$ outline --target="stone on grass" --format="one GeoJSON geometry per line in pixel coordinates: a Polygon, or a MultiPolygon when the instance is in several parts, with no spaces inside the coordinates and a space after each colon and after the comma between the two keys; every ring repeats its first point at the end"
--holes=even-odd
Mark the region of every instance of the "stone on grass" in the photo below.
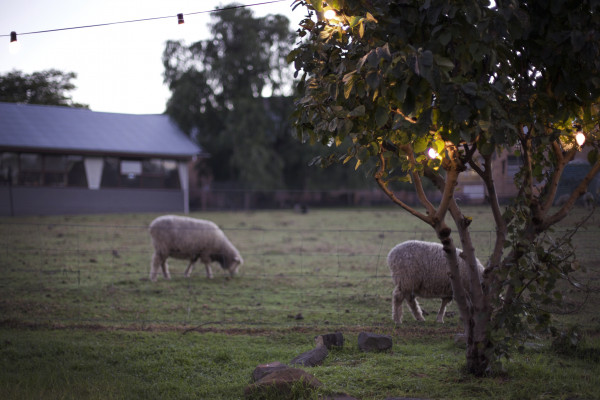
{"type": "Polygon", "coordinates": [[[323,385],[316,377],[300,369],[294,368],[288,368],[275,371],[263,377],[254,383],[249,385],[245,388],[244,394],[247,399],[270,398],[290,398],[292,393],[296,394],[300,391],[304,392],[309,392],[317,389],[323,385]]]}
{"type": "Polygon", "coordinates": [[[426,400],[428,399],[423,399],[419,397],[386,397],[386,399],[384,400],[426,400]]]}
{"type": "Polygon", "coordinates": [[[327,357],[328,353],[327,347],[320,345],[315,348],[299,355],[292,360],[289,364],[296,365],[300,365],[310,367],[321,365],[324,359],[327,357]]]}
{"type": "Polygon", "coordinates": [[[258,381],[267,375],[273,372],[289,368],[289,366],[280,362],[277,361],[265,364],[261,364],[256,367],[252,373],[252,382],[258,381]]]}
{"type": "Polygon", "coordinates": [[[317,346],[322,345],[326,346],[330,351],[334,347],[343,347],[344,343],[344,338],[342,332],[333,333],[321,335],[315,337],[315,342],[317,346]]]}
{"type": "Polygon", "coordinates": [[[389,397],[384,400],[428,400],[423,398],[403,397],[389,397]]]}
{"type": "Polygon", "coordinates": [[[379,351],[384,351],[392,348],[392,340],[391,336],[386,335],[382,335],[371,333],[365,332],[361,332],[358,337],[358,343],[359,349],[366,352],[379,351]]]}
{"type": "Polygon", "coordinates": [[[324,400],[358,400],[358,399],[354,397],[344,393],[340,393],[336,394],[330,395],[324,398],[324,400]]]}

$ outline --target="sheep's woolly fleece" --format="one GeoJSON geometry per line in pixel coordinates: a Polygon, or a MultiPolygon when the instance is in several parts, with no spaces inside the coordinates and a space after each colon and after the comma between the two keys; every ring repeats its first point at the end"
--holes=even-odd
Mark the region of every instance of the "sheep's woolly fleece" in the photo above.
{"type": "MultiPolygon", "coordinates": [[[[402,323],[402,304],[403,300],[407,301],[415,318],[419,320],[424,320],[421,310],[415,297],[430,298],[442,298],[442,304],[437,318],[438,322],[443,322],[446,304],[452,299],[453,294],[448,272],[447,260],[441,244],[437,243],[412,240],[398,244],[388,254],[387,261],[395,288],[392,301],[393,318],[396,323],[402,323]]],[[[457,249],[460,276],[464,287],[469,287],[468,281],[467,264],[460,255],[462,251],[457,249]]],[[[482,264],[477,260],[480,278],[484,268],[482,264]]]]}
{"type": "Polygon", "coordinates": [[[210,221],[172,215],[157,217],[150,225],[150,233],[155,251],[153,257],[150,275],[151,280],[155,281],[160,267],[166,279],[170,279],[170,275],[166,261],[168,257],[191,260],[184,275],[189,276],[194,263],[199,259],[205,264],[208,278],[212,277],[210,266],[211,261],[218,261],[223,269],[228,270],[232,277],[244,261],[239,252],[217,225],[210,221]]]}

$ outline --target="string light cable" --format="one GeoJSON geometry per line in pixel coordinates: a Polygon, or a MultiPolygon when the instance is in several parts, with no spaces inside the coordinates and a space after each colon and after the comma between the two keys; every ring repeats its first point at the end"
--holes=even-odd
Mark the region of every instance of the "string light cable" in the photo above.
{"type": "Polygon", "coordinates": [[[0,37],[10,37],[11,42],[17,42],[17,35],[28,35],[37,34],[70,30],[90,28],[122,24],[142,22],[162,19],[177,18],[178,24],[184,24],[184,15],[192,15],[214,13],[243,8],[247,8],[276,3],[290,0],[272,0],[270,1],[265,1],[256,3],[239,5],[228,6],[226,7],[187,13],[179,13],[173,17],[173,15],[156,17],[144,18],[131,20],[112,22],[103,23],[88,25],[69,27],[44,30],[20,33],[13,31],[9,34],[0,34],[0,37]]]}

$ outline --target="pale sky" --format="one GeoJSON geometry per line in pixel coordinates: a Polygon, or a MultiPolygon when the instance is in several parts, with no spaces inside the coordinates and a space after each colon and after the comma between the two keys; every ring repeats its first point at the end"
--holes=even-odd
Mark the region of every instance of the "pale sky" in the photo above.
{"type": "MultiPolygon", "coordinates": [[[[28,73],[54,68],[66,72],[75,72],[77,77],[73,82],[78,88],[70,93],[75,102],[88,104],[93,111],[140,114],[155,114],[164,112],[170,92],[163,82],[162,54],[166,40],[183,40],[188,44],[211,37],[208,27],[211,17],[209,13],[184,15],[185,23],[179,26],[175,15],[213,10],[232,1],[212,0],[37,0],[18,1],[0,0],[0,35],[8,35],[0,37],[0,73],[5,74],[15,69],[28,73]],[[22,33],[166,16],[173,16],[169,18],[131,23],[26,35],[22,33]],[[9,53],[10,31],[18,32],[19,51],[14,54],[9,53]]],[[[286,0],[281,2],[250,7],[256,16],[271,14],[282,14],[290,18],[290,29],[295,31],[305,12],[300,6],[292,12],[292,0],[286,0]]],[[[237,0],[238,4],[254,4],[270,0],[237,0]]]]}

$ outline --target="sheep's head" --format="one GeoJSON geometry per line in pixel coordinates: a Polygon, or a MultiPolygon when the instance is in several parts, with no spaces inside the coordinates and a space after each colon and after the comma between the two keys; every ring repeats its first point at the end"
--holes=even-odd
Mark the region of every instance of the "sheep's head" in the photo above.
{"type": "Polygon", "coordinates": [[[243,260],[241,256],[237,255],[233,259],[229,266],[230,277],[231,276],[232,277],[237,274],[238,269],[242,266],[243,262],[243,260]]]}
{"type": "Polygon", "coordinates": [[[211,261],[217,261],[224,270],[228,270],[232,278],[236,274],[239,268],[243,263],[243,259],[239,254],[232,257],[227,257],[222,254],[214,254],[210,256],[211,261]]]}

